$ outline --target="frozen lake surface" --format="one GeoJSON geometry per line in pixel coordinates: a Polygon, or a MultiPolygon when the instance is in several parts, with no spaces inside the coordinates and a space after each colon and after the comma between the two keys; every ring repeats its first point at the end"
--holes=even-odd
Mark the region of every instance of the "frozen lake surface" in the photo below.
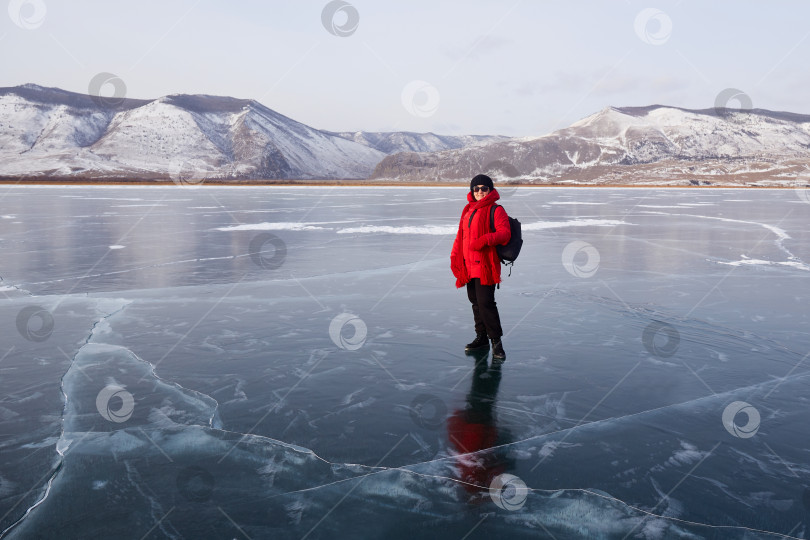
{"type": "Polygon", "coordinates": [[[500,203],[523,223],[524,251],[496,294],[504,330],[505,364],[463,353],[475,333],[465,290],[455,288],[448,258],[467,191],[462,188],[255,187],[1,187],[0,192],[0,495],[0,536],[7,538],[555,538],[808,538],[810,517],[810,205],[805,193],[790,190],[522,188],[503,191],[500,203]]]}

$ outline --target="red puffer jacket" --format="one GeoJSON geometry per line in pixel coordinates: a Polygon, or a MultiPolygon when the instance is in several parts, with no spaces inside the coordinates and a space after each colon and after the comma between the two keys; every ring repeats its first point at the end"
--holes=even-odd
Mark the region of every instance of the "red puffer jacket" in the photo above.
{"type": "Polygon", "coordinates": [[[495,212],[495,224],[496,232],[490,232],[490,208],[500,197],[496,189],[492,189],[481,201],[476,201],[472,192],[467,193],[468,203],[462,212],[459,227],[451,253],[451,268],[456,280],[456,287],[460,288],[473,278],[478,277],[483,285],[494,285],[501,282],[501,266],[495,246],[508,243],[511,237],[511,232],[507,212],[500,205],[495,212]],[[477,209],[471,224],[470,223],[470,214],[477,209]]]}

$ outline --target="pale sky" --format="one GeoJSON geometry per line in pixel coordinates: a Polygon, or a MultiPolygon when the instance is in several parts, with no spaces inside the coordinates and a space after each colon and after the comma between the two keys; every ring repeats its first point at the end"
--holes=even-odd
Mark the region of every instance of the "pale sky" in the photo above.
{"type": "MultiPolygon", "coordinates": [[[[337,131],[410,131],[458,134],[540,135],[562,128],[607,106],[673,105],[688,108],[712,108],[720,92],[733,87],[745,94],[755,108],[810,113],[810,1],[675,1],[595,0],[523,1],[355,0],[334,3],[323,0],[258,1],[175,0],[124,2],[113,0],[6,0],[8,14],[0,17],[0,46],[3,50],[1,87],[32,83],[85,93],[98,73],[112,73],[126,85],[126,97],[153,98],[175,93],[210,94],[256,99],[268,107],[315,128],[337,131]]],[[[115,85],[103,85],[101,95],[113,95],[115,85]]]]}

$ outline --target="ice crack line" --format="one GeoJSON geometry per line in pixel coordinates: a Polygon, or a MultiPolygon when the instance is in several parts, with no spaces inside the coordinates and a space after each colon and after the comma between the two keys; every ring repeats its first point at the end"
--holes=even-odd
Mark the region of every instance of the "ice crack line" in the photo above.
{"type": "MultiPolygon", "coordinates": [[[[623,500],[604,493],[600,493],[582,488],[565,488],[551,489],[533,488],[527,486],[528,492],[545,493],[552,497],[565,493],[582,493],[607,500],[644,515],[642,519],[653,518],[660,519],[681,524],[720,530],[743,530],[791,540],[800,540],[799,538],[786,534],[743,526],[723,525],[715,525],[658,514],[633,505],[623,500]]],[[[289,491],[275,495],[272,498],[313,491],[338,484],[357,481],[361,482],[366,478],[386,472],[398,472],[428,479],[443,480],[480,489],[484,492],[489,491],[489,486],[483,486],[458,479],[442,475],[423,473],[406,468],[416,465],[407,465],[398,467],[365,467],[376,470],[356,476],[302,489],[289,491]]],[[[424,463],[431,463],[436,461],[455,460],[466,455],[470,455],[493,450],[488,448],[487,450],[443,458],[424,463]]]]}
{"type": "MultiPolygon", "coordinates": [[[[281,497],[297,493],[310,492],[331,486],[348,482],[361,481],[365,478],[388,472],[396,472],[426,478],[449,481],[458,484],[463,484],[487,490],[489,486],[482,486],[439,474],[424,473],[412,469],[413,467],[462,459],[467,456],[473,456],[531,441],[540,441],[545,438],[581,429],[587,429],[592,424],[596,426],[660,412],[675,407],[733,396],[736,392],[757,390],[786,379],[796,379],[810,375],[810,373],[804,373],[791,377],[758,383],[719,394],[668,405],[615,418],[594,421],[578,426],[527,438],[522,440],[466,454],[450,455],[423,462],[393,467],[359,465],[331,462],[317,455],[314,451],[286,443],[264,436],[251,434],[250,437],[269,441],[293,448],[298,451],[309,453],[318,459],[333,466],[359,467],[367,471],[355,476],[297,490],[288,491],[274,496],[281,497]]],[[[551,489],[529,488],[530,492],[546,493],[551,495],[565,493],[584,493],[614,502],[645,516],[688,525],[719,530],[743,530],[780,538],[797,539],[787,534],[741,526],[714,525],[658,514],[635,506],[619,498],[581,488],[567,488],[551,489]]]]}
{"type": "Polygon", "coordinates": [[[169,514],[163,510],[162,505],[153,497],[146,493],[142,486],[142,482],[137,470],[125,459],[123,463],[127,473],[127,478],[137,491],[145,500],[149,502],[150,511],[150,515],[153,521],[158,524],[160,529],[168,538],[173,539],[179,538],[177,531],[170,531],[166,528],[172,526],[168,521],[164,521],[160,516],[164,516],[169,514]]]}
{"type": "Polygon", "coordinates": [[[787,255],[789,260],[802,269],[806,270],[810,269],[807,264],[785,247],[784,241],[792,238],[785,230],[779,227],[765,223],[712,216],[708,216],[692,214],[672,213],[649,211],[643,211],[644,214],[654,214],[672,216],[682,216],[736,223],[759,226],[764,228],[776,235],[775,246],[787,255]]]}
{"type": "Polygon", "coordinates": [[[155,370],[156,365],[140,357],[128,349],[127,350],[133,357],[149,366],[149,372],[154,378],[168,386],[173,386],[182,393],[190,393],[195,395],[200,401],[209,403],[213,402],[213,408],[212,413],[208,420],[207,427],[214,429],[222,429],[222,423],[219,414],[219,404],[217,400],[211,396],[202,392],[182,386],[178,383],[164,379],[157,375],[155,370]]]}
{"type": "MultiPolygon", "coordinates": [[[[30,506],[18,520],[0,533],[0,538],[2,538],[15,527],[21,523],[30,515],[32,511],[46,500],[50,493],[52,485],[57,475],[63,464],[65,455],[69,449],[70,444],[66,442],[64,427],[64,418],[67,410],[68,398],[64,388],[64,380],[66,375],[74,365],[77,357],[82,348],[88,344],[92,338],[99,324],[124,310],[133,301],[126,301],[123,305],[95,321],[83,344],[71,358],[68,368],[62,376],[60,380],[60,391],[62,394],[64,402],[61,417],[61,424],[62,426],[59,438],[56,445],[56,450],[59,458],[55,466],[51,472],[45,486],[42,496],[30,506]]],[[[88,431],[82,438],[86,437],[90,433],[88,431]]]]}
{"type": "MultiPolygon", "coordinates": [[[[154,364],[142,358],[130,350],[123,347],[134,359],[147,365],[149,369],[149,374],[157,380],[169,386],[173,386],[182,393],[187,394],[192,394],[198,399],[203,402],[213,406],[212,412],[207,423],[208,427],[217,429],[222,427],[219,415],[219,404],[216,399],[206,394],[193,389],[187,388],[173,381],[166,380],[157,375],[154,364]]],[[[96,330],[99,324],[106,323],[108,319],[120,312],[133,302],[129,301],[118,309],[99,319],[94,325],[90,333],[85,341],[85,345],[92,344],[103,344],[94,340],[96,330]]],[[[79,369],[75,364],[75,360],[81,350],[81,347],[74,356],[70,366],[79,369]]],[[[66,394],[64,399],[68,400],[66,394]]]]}
{"type": "MultiPolygon", "coordinates": [[[[682,340],[688,336],[695,341],[705,334],[722,337],[733,336],[735,340],[754,346],[758,344],[780,351],[801,357],[805,354],[772,338],[761,335],[751,330],[743,330],[698,318],[678,315],[662,311],[661,307],[654,304],[630,304],[607,297],[598,295],[566,292],[566,296],[572,297],[584,303],[593,303],[598,304],[622,316],[626,314],[645,323],[653,320],[657,320],[675,325],[682,331],[682,340]]],[[[787,360],[780,358],[771,358],[776,362],[790,364],[787,360]]],[[[553,294],[559,294],[563,291],[552,291],[553,294]]]]}
{"type": "Polygon", "coordinates": [[[4,293],[7,290],[15,290],[25,294],[28,296],[35,296],[29,290],[24,289],[17,285],[11,284],[4,285],[5,281],[1,275],[0,278],[0,290],[8,299],[8,295],[4,293]]]}

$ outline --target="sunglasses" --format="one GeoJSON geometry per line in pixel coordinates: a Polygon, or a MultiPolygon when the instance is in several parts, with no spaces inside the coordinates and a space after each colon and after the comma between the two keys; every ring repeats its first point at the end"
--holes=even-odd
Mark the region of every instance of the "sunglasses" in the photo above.
{"type": "Polygon", "coordinates": [[[477,192],[481,191],[485,193],[489,191],[490,188],[487,186],[475,186],[473,189],[474,192],[477,192]]]}

